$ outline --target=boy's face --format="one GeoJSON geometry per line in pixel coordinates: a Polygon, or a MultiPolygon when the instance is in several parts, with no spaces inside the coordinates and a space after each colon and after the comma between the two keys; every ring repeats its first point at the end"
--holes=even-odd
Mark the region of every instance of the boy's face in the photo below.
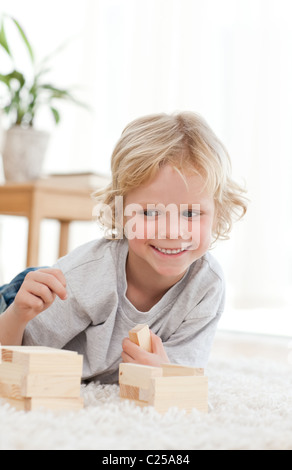
{"type": "Polygon", "coordinates": [[[182,277],[191,264],[205,254],[208,250],[212,241],[212,232],[215,210],[214,199],[204,187],[204,182],[200,176],[194,174],[185,177],[186,185],[178,172],[172,166],[168,165],[161,168],[157,176],[149,183],[129,192],[125,199],[124,222],[125,235],[128,239],[129,247],[129,256],[142,266],[150,268],[162,276],[177,277],[182,277]]]}

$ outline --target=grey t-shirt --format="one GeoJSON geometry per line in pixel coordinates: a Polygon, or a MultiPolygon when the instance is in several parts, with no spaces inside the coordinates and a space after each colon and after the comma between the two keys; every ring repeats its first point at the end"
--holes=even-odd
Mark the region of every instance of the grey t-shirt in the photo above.
{"type": "Polygon", "coordinates": [[[104,383],[112,383],[118,381],[118,366],[121,361],[122,341],[136,324],[147,323],[154,333],[162,339],[166,351],[171,362],[200,367],[206,366],[218,322],[224,307],[225,288],[221,268],[209,252],[191,265],[184,277],[165,294],[162,299],[147,312],[139,312],[127,298],[126,262],[128,253],[128,243],[126,239],[114,241],[103,239],[85,244],[60,260],[55,266],[63,271],[67,281],[68,298],[65,302],[57,298],[51,307],[31,321],[27,326],[24,334],[23,345],[39,345],[63,349],[74,350],[84,355],[83,379],[99,380],[104,383]]]}

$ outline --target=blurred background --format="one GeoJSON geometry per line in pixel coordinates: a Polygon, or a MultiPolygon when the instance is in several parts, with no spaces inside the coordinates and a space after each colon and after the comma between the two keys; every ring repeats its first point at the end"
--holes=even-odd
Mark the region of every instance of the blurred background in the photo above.
{"type": "MultiPolygon", "coordinates": [[[[227,307],[219,328],[226,330],[292,336],[292,248],[290,242],[292,238],[292,31],[291,26],[292,0],[52,0],[48,3],[32,0],[1,0],[0,12],[14,16],[21,24],[35,50],[36,58],[41,58],[65,45],[52,59],[53,68],[48,77],[61,87],[72,86],[79,99],[89,104],[92,111],[63,102],[60,108],[62,119],[57,127],[51,115],[41,112],[35,125],[52,133],[43,173],[93,172],[109,175],[111,153],[126,124],[137,117],[150,113],[189,110],[202,114],[228,149],[232,159],[235,179],[246,186],[250,203],[246,218],[235,225],[229,241],[219,242],[213,253],[219,260],[225,272],[227,284],[227,307]]],[[[7,282],[26,266],[27,221],[21,218],[0,216],[0,282],[7,282]]],[[[52,265],[57,257],[58,225],[53,220],[42,223],[40,265],[52,265]]],[[[76,223],[70,231],[70,249],[101,235],[95,223],[76,223]]],[[[6,31],[25,71],[28,59],[15,28],[11,27],[6,31]]],[[[0,54],[0,67],[5,70],[5,56],[0,54]]],[[[0,179],[4,181],[0,159],[0,179]]]]}

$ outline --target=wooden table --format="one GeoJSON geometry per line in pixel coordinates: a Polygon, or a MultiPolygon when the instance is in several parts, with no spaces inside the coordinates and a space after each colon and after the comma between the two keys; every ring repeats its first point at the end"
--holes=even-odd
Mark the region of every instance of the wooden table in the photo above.
{"type": "Polygon", "coordinates": [[[99,186],[93,186],[93,178],[85,177],[80,175],[80,179],[76,176],[72,178],[68,177],[54,177],[41,179],[34,182],[0,185],[0,214],[4,215],[21,216],[27,217],[29,222],[29,227],[27,253],[27,266],[38,266],[39,260],[40,232],[40,227],[42,219],[54,219],[60,221],[59,258],[68,253],[69,226],[72,221],[91,221],[94,204],[91,194],[100,187],[105,186],[108,182],[107,178],[99,177],[99,186]]]}

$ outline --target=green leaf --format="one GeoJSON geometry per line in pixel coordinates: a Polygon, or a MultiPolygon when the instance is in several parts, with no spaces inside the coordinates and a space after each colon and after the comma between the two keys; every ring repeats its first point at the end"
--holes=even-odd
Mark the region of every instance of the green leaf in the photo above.
{"type": "Polygon", "coordinates": [[[25,82],[25,78],[24,78],[23,74],[15,70],[14,71],[6,75],[4,75],[0,74],[0,80],[4,83],[10,88],[11,88],[11,82],[12,80],[16,80],[18,81],[20,85],[20,89],[24,86],[25,82]]]}
{"type": "Polygon", "coordinates": [[[43,84],[38,87],[45,90],[48,90],[52,92],[51,98],[54,99],[63,99],[69,101],[70,101],[75,104],[88,110],[91,110],[90,106],[80,101],[74,97],[70,91],[62,89],[57,88],[49,84],[43,84]]]}
{"type": "Polygon", "coordinates": [[[10,80],[7,76],[0,74],[0,81],[6,85],[10,88],[10,80]]]}
{"type": "Polygon", "coordinates": [[[10,57],[12,57],[12,55],[10,49],[8,45],[5,31],[4,26],[4,21],[2,20],[0,32],[0,45],[3,47],[10,57]]]}
{"type": "Polygon", "coordinates": [[[30,56],[32,62],[34,63],[34,53],[32,47],[29,42],[22,28],[19,23],[15,18],[11,17],[12,20],[16,26],[26,46],[30,56]]]}
{"type": "Polygon", "coordinates": [[[60,120],[60,115],[59,111],[55,108],[54,107],[50,107],[51,110],[56,123],[57,124],[59,124],[60,120]]]}
{"type": "Polygon", "coordinates": [[[12,106],[8,105],[4,107],[4,110],[5,114],[9,115],[9,114],[11,111],[11,107],[12,106]]]}
{"type": "Polygon", "coordinates": [[[51,91],[54,97],[63,98],[69,97],[70,95],[68,91],[67,90],[58,88],[50,84],[42,84],[38,87],[42,89],[51,91]]]}

